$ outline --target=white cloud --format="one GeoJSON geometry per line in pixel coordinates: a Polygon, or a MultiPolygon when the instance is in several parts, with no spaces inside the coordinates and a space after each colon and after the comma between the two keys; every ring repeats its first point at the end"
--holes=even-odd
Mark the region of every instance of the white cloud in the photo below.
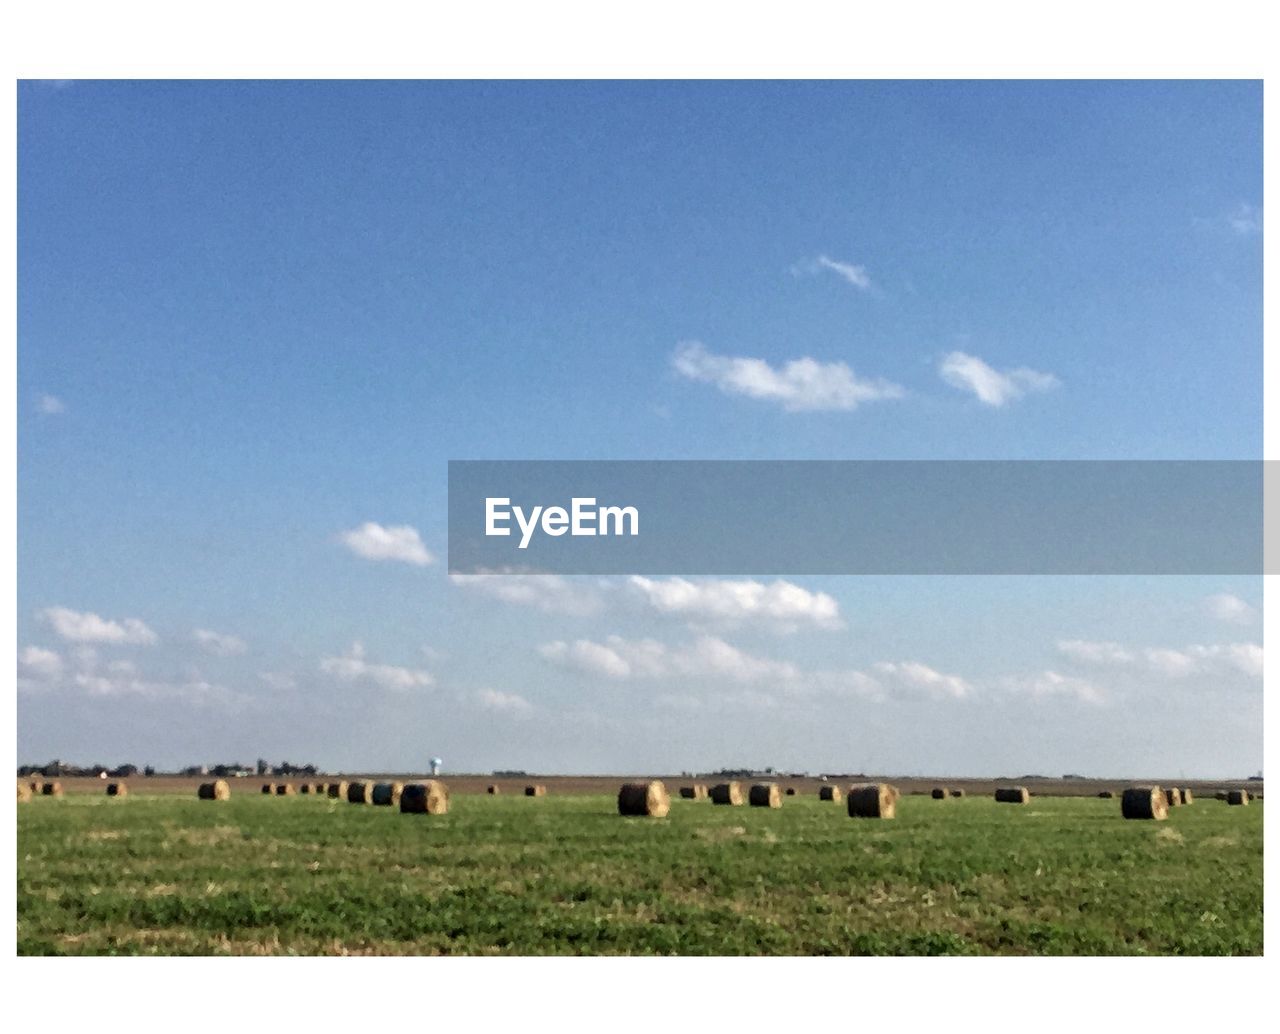
{"type": "Polygon", "coordinates": [[[687,342],[679,346],[673,358],[673,366],[678,373],[691,380],[713,384],[725,394],[738,395],[778,403],[787,411],[811,411],[854,410],[860,404],[871,401],[900,398],[904,393],[900,386],[882,379],[870,380],[857,377],[849,366],[842,362],[822,363],[808,357],[790,361],[778,370],[762,359],[722,356],[710,353],[700,342],[687,342]]]}
{"type": "Polygon", "coordinates": [[[1047,670],[1023,679],[1005,679],[1006,687],[1017,692],[1025,692],[1036,697],[1071,697],[1085,703],[1100,705],[1105,702],[1105,693],[1093,683],[1074,676],[1065,676],[1053,670],[1047,670]]]}
{"type": "Polygon", "coordinates": [[[350,530],[341,533],[340,539],[353,553],[366,559],[398,561],[417,566],[425,566],[434,562],[434,556],[426,549],[416,529],[408,525],[386,526],[370,521],[350,530]]]}
{"type": "Polygon", "coordinates": [[[616,679],[677,676],[718,678],[738,682],[747,682],[769,679],[791,682],[800,678],[800,671],[793,665],[749,654],[716,637],[702,635],[687,646],[674,648],[654,640],[629,640],[613,635],[603,643],[582,639],[573,642],[555,641],[538,647],[539,654],[548,661],[589,674],[616,679]]]}
{"type": "Polygon", "coordinates": [[[217,656],[225,657],[239,655],[246,652],[247,647],[243,640],[233,635],[219,633],[205,629],[196,629],[193,633],[193,638],[205,652],[217,656]]]}
{"type": "Polygon", "coordinates": [[[1174,679],[1241,674],[1251,677],[1262,677],[1264,654],[1263,647],[1256,643],[1194,644],[1179,648],[1158,647],[1126,648],[1117,643],[1069,640],[1058,643],[1059,651],[1073,660],[1097,667],[1106,667],[1174,679]]]}
{"type": "Polygon", "coordinates": [[[66,408],[65,403],[58,397],[48,393],[39,395],[37,404],[40,413],[48,415],[57,415],[65,412],[66,408]]]}
{"type": "Polygon", "coordinates": [[[1113,665],[1130,663],[1134,658],[1133,653],[1118,643],[1081,640],[1064,640],[1058,642],[1057,648],[1060,653],[1074,660],[1090,664],[1108,664],[1113,665]]]}
{"type": "Polygon", "coordinates": [[[1220,593],[1206,597],[1204,604],[1207,611],[1214,619],[1225,622],[1240,624],[1251,624],[1257,616],[1254,608],[1238,597],[1228,593],[1220,593]]]}
{"type": "Polygon", "coordinates": [[[62,607],[50,607],[41,612],[41,617],[49,623],[60,637],[68,641],[86,643],[142,644],[147,645],[156,643],[159,637],[140,619],[128,618],[120,621],[105,619],[94,613],[78,612],[62,607]]]}
{"type": "Polygon", "coordinates": [[[905,690],[923,692],[932,697],[949,697],[958,699],[970,696],[974,689],[971,684],[959,676],[942,673],[918,661],[880,662],[873,665],[873,670],[881,681],[905,690]]]}
{"type": "Polygon", "coordinates": [[[817,275],[824,272],[833,273],[852,286],[863,291],[870,290],[872,283],[868,273],[864,266],[833,259],[825,255],[819,255],[814,260],[798,263],[792,267],[792,275],[817,275]]]}
{"type": "Polygon", "coordinates": [[[55,651],[29,645],[18,654],[18,669],[20,675],[46,681],[57,679],[62,674],[63,664],[61,656],[55,651]]]}
{"type": "Polygon", "coordinates": [[[657,612],[698,621],[711,621],[734,625],[746,622],[767,624],[783,631],[791,631],[801,625],[811,625],[818,628],[833,629],[842,627],[837,600],[824,592],[811,592],[786,580],[777,580],[767,585],[753,580],[710,580],[695,582],[680,578],[656,579],[633,575],[628,583],[657,612]]]}
{"type": "Polygon", "coordinates": [[[355,642],[343,656],[322,658],[319,669],[345,682],[367,681],[389,690],[402,691],[431,686],[434,682],[433,677],[424,670],[369,662],[365,657],[365,650],[361,643],[355,642]]]}
{"type": "Polygon", "coordinates": [[[530,575],[495,573],[471,575],[450,574],[451,583],[460,588],[507,603],[531,607],[545,612],[584,616],[596,613],[601,609],[602,603],[595,583],[567,579],[557,575],[530,575]]]}
{"type": "Polygon", "coordinates": [[[532,706],[528,700],[518,694],[505,692],[489,688],[482,688],[476,692],[475,699],[479,706],[487,710],[515,715],[527,714],[532,710],[532,706]]]}
{"type": "Polygon", "coordinates": [[[999,407],[1011,400],[1018,399],[1028,392],[1043,392],[1059,386],[1059,380],[1051,374],[1035,371],[1024,367],[998,371],[979,358],[960,351],[954,351],[943,357],[938,369],[940,377],[952,387],[971,392],[984,404],[999,407]]]}

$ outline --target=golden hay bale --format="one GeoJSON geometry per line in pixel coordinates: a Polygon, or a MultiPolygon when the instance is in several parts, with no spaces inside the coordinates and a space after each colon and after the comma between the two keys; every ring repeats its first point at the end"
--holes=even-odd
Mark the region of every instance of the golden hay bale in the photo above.
{"type": "Polygon", "coordinates": [[[330,782],[327,788],[327,796],[332,799],[344,799],[347,797],[348,785],[346,781],[330,782]]]}
{"type": "Polygon", "coordinates": [[[284,783],[276,785],[275,791],[276,795],[281,796],[296,795],[296,789],[292,783],[284,783]]]}
{"type": "Polygon", "coordinates": [[[1185,805],[1190,805],[1194,803],[1194,798],[1191,789],[1187,788],[1181,788],[1180,793],[1181,791],[1182,803],[1185,805]]]}
{"type": "Polygon", "coordinates": [[[429,780],[423,783],[415,783],[404,786],[399,803],[401,813],[410,813],[439,815],[447,812],[449,805],[449,794],[444,784],[435,780],[429,780]]]}
{"type": "Polygon", "coordinates": [[[750,787],[748,798],[749,804],[754,807],[780,808],[782,804],[780,789],[776,783],[769,783],[765,784],[756,784],[750,787]]]}
{"type": "Polygon", "coordinates": [[[1164,791],[1167,803],[1169,807],[1176,807],[1183,803],[1180,789],[1171,786],[1164,791]]]}
{"type": "Polygon", "coordinates": [[[830,785],[825,785],[819,788],[819,800],[839,803],[842,799],[842,792],[838,786],[830,785]]]}
{"type": "Polygon", "coordinates": [[[625,816],[645,816],[657,818],[666,817],[670,808],[670,798],[663,782],[656,780],[651,781],[623,784],[620,788],[617,800],[619,814],[625,816]]]}
{"type": "Polygon", "coordinates": [[[941,800],[947,798],[948,794],[945,788],[939,787],[932,788],[931,795],[932,799],[941,800]]]}
{"type": "Polygon", "coordinates": [[[37,780],[32,780],[29,784],[29,789],[33,795],[38,795],[41,791],[41,782],[37,780]]]}
{"type": "Polygon", "coordinates": [[[1157,786],[1150,787],[1131,787],[1124,790],[1121,797],[1122,815],[1125,819],[1147,819],[1162,820],[1167,819],[1169,796],[1157,786]]]}
{"type": "Polygon", "coordinates": [[[1232,789],[1227,792],[1227,803],[1230,805],[1248,805],[1250,802],[1250,795],[1247,790],[1237,789],[1232,789]]]}
{"type": "Polygon", "coordinates": [[[965,797],[965,790],[962,788],[951,788],[949,791],[949,795],[954,798],[961,798],[965,797]]]}
{"type": "Polygon", "coordinates": [[[489,784],[486,789],[486,793],[489,795],[500,795],[500,787],[496,784],[489,784]]]}
{"type": "Polygon", "coordinates": [[[124,797],[128,795],[128,788],[126,783],[121,781],[109,783],[106,788],[106,795],[110,797],[124,797]]]}
{"type": "Polygon", "coordinates": [[[198,789],[198,798],[204,800],[228,800],[231,795],[230,785],[224,780],[219,780],[201,784],[198,789]]]}
{"type": "Polygon", "coordinates": [[[32,792],[29,784],[17,783],[17,803],[30,802],[32,798],[32,792]]]}
{"type": "Polygon", "coordinates": [[[371,804],[379,806],[398,806],[404,789],[404,783],[396,782],[381,782],[373,785],[371,793],[371,804]]]}
{"type": "Polygon", "coordinates": [[[310,795],[311,791],[311,784],[307,783],[302,783],[298,788],[299,793],[305,795],[310,795]]]}
{"type": "Polygon", "coordinates": [[[316,796],[327,796],[327,785],[324,783],[315,783],[313,789],[313,791],[316,796]]]}
{"type": "Polygon", "coordinates": [[[273,795],[275,792],[275,784],[267,783],[262,785],[261,792],[264,795],[273,795]]]}
{"type": "Polygon", "coordinates": [[[787,787],[785,791],[785,796],[795,796],[797,792],[794,787],[787,787]]]}
{"type": "Polygon", "coordinates": [[[527,797],[539,797],[546,796],[547,792],[546,786],[541,784],[534,784],[525,787],[524,794],[527,797]]]}
{"type": "Polygon", "coordinates": [[[1014,787],[996,788],[994,795],[995,801],[1001,803],[1027,804],[1031,796],[1026,787],[1014,787]]]}
{"type": "Polygon", "coordinates": [[[743,797],[741,785],[737,782],[729,782],[711,787],[709,791],[710,800],[716,805],[726,805],[739,806],[743,804],[743,797]]]}
{"type": "Polygon", "coordinates": [[[346,799],[348,803],[357,804],[371,804],[373,784],[361,781],[354,781],[348,784],[346,799]]]}
{"type": "Polygon", "coordinates": [[[64,796],[62,784],[57,781],[49,781],[42,784],[41,792],[43,796],[50,796],[60,798],[64,796]]]}
{"type": "Polygon", "coordinates": [[[704,784],[695,784],[687,786],[680,787],[680,797],[684,799],[695,800],[706,799],[708,796],[708,787],[704,784]]]}
{"type": "Polygon", "coordinates": [[[851,785],[847,793],[847,808],[849,817],[858,817],[891,819],[895,817],[897,798],[893,787],[879,783],[851,785]]]}

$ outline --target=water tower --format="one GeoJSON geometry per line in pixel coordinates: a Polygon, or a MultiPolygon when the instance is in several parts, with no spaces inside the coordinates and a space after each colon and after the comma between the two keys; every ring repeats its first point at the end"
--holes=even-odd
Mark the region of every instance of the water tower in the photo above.
{"type": "Polygon", "coordinates": [[[429,762],[431,775],[434,777],[439,775],[443,762],[441,758],[437,757],[432,757],[429,762]]]}

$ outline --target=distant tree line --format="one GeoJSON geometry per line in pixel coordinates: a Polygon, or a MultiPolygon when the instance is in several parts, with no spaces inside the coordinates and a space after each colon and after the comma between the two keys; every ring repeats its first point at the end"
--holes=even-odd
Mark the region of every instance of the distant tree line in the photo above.
{"type": "MultiPolygon", "coordinates": [[[[127,763],[112,767],[104,764],[95,764],[86,766],[66,763],[56,759],[46,764],[26,764],[18,766],[17,775],[21,777],[40,775],[47,777],[96,777],[104,773],[113,778],[131,778],[141,773],[145,778],[157,775],[156,767],[149,765],[142,767],[127,763]]],[[[308,776],[317,774],[319,770],[315,764],[296,765],[286,761],[273,765],[260,758],[255,766],[247,766],[238,762],[187,766],[174,773],[185,776],[215,775],[220,777],[252,775],[255,771],[260,775],[277,775],[281,776],[298,775],[308,776]]]]}

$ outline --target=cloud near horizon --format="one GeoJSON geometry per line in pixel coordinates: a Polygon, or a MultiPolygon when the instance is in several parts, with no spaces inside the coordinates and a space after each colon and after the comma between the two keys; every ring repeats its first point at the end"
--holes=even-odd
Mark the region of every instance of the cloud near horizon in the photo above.
{"type": "Polygon", "coordinates": [[[822,363],[809,357],[792,360],[777,369],[763,359],[715,355],[698,341],[681,343],[673,356],[672,366],[679,375],[692,381],[712,384],[723,393],[777,403],[787,412],[850,411],[867,402],[902,398],[905,393],[902,387],[886,380],[859,378],[845,362],[822,363]]]}
{"type": "Polygon", "coordinates": [[[783,579],[766,584],[753,580],[716,579],[693,581],[684,578],[652,579],[639,575],[628,578],[627,584],[654,610],[661,614],[735,626],[745,623],[761,624],[782,631],[793,631],[803,625],[823,629],[843,628],[837,601],[826,593],[810,591],[783,579]]]}
{"type": "Polygon", "coordinates": [[[347,652],[339,656],[322,658],[319,665],[321,671],[345,682],[369,682],[389,690],[404,691],[432,686],[435,680],[432,675],[424,670],[385,664],[374,663],[367,660],[365,649],[359,641],[353,643],[347,652]]]}

